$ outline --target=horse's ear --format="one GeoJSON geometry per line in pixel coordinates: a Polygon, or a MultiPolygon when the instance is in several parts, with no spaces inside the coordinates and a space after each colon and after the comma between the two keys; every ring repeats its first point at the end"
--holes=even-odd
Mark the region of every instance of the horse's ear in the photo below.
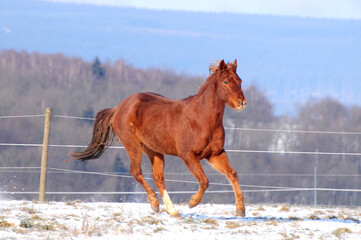
{"type": "Polygon", "coordinates": [[[235,72],[236,72],[237,68],[237,59],[235,59],[234,63],[232,65],[235,72]]]}
{"type": "Polygon", "coordinates": [[[225,64],[224,60],[221,60],[219,64],[219,68],[218,66],[219,70],[222,70],[220,71],[224,70],[226,68],[226,64],[225,64]]]}

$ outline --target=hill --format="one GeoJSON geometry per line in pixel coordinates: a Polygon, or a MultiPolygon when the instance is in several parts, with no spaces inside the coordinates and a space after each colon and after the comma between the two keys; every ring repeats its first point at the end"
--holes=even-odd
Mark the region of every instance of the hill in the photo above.
{"type": "Polygon", "coordinates": [[[359,56],[361,55],[361,20],[332,20],[252,15],[241,14],[185,12],[181,11],[162,11],[114,7],[55,3],[32,0],[16,0],[14,1],[1,1],[0,6],[0,49],[10,49],[52,53],[61,52],[91,61],[98,55],[102,61],[115,61],[121,58],[139,68],[169,68],[181,73],[206,76],[208,65],[214,60],[223,58],[230,62],[237,58],[240,68],[240,75],[248,85],[258,85],[274,105],[276,115],[284,114],[293,115],[297,112],[297,103],[305,103],[310,97],[318,99],[328,96],[335,98],[344,104],[359,104],[360,97],[357,89],[361,89],[361,72],[359,56]]]}

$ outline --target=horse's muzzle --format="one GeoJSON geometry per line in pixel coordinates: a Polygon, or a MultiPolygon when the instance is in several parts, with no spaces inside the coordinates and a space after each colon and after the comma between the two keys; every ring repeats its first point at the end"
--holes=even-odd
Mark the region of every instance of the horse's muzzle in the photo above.
{"type": "Polygon", "coordinates": [[[246,99],[243,99],[243,100],[239,98],[238,97],[237,103],[238,101],[238,105],[237,110],[241,110],[245,109],[246,103],[246,99]]]}

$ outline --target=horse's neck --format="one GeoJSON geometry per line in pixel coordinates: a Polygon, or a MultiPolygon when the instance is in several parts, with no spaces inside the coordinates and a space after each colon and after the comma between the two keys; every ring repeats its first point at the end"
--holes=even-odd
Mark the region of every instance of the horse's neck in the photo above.
{"type": "MultiPolygon", "coordinates": [[[[206,86],[202,86],[203,89],[200,90],[198,94],[194,96],[193,101],[193,108],[197,117],[199,120],[209,124],[211,128],[218,127],[222,125],[222,120],[225,108],[225,102],[219,98],[217,94],[216,87],[213,82],[208,82],[206,86]]],[[[212,80],[208,79],[207,81],[212,80]]]]}

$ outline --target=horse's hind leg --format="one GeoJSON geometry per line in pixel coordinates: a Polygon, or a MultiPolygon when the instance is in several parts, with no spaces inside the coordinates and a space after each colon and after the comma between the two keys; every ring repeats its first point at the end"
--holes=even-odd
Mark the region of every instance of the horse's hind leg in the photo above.
{"type": "Polygon", "coordinates": [[[148,157],[151,163],[153,172],[153,179],[160,193],[164,203],[167,211],[170,215],[175,217],[179,217],[178,213],[175,209],[173,204],[166,190],[164,182],[164,155],[153,151],[149,149],[146,147],[144,147],[144,151],[148,157]]]}
{"type": "Polygon", "coordinates": [[[147,198],[150,203],[151,203],[151,208],[156,212],[160,211],[159,210],[159,202],[154,191],[145,180],[143,176],[141,168],[142,156],[142,149],[140,145],[141,144],[133,145],[124,144],[124,146],[127,151],[128,155],[130,159],[130,172],[133,177],[140,183],[145,190],[147,194],[147,198]]]}

